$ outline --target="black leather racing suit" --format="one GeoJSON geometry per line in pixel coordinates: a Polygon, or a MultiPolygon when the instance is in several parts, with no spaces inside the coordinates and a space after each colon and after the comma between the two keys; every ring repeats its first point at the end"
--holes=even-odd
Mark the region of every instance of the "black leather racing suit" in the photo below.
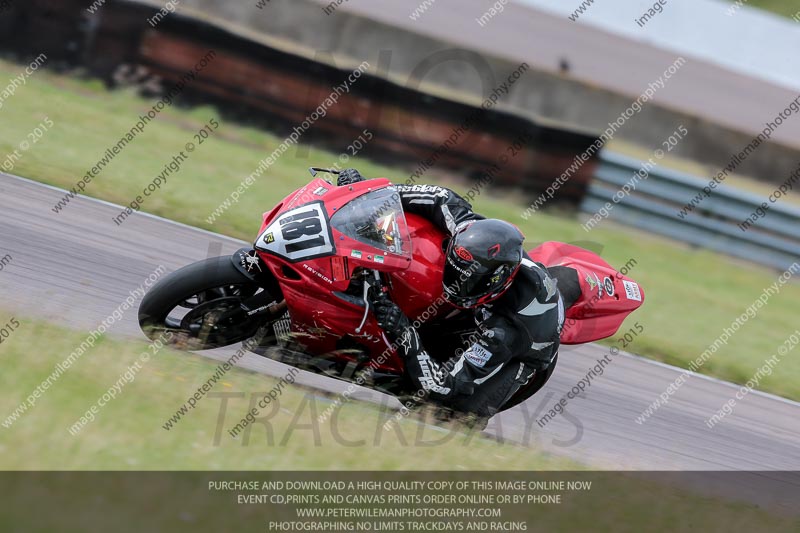
{"type": "MultiPolygon", "coordinates": [[[[564,319],[564,303],[555,279],[544,266],[532,260],[526,255],[512,285],[498,300],[465,313],[474,313],[476,329],[472,344],[461,354],[442,364],[429,356],[414,327],[408,327],[396,341],[405,360],[408,374],[414,385],[429,394],[431,398],[460,411],[473,413],[484,417],[493,415],[522,387],[533,379],[520,400],[533,394],[542,386],[552,372],[559,346],[560,334],[564,319]]],[[[473,212],[468,202],[449,189],[427,185],[395,185],[406,212],[421,215],[451,235],[460,222],[485,218],[473,212]]]]}

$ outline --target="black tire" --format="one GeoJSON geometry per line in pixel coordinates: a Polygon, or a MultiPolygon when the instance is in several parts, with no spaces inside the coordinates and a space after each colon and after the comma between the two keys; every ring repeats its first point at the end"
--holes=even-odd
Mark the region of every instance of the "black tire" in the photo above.
{"type": "Polygon", "coordinates": [[[256,293],[262,288],[238,270],[233,264],[230,255],[203,260],[184,267],[161,279],[144,297],[140,305],[138,318],[142,331],[151,339],[159,338],[166,330],[177,334],[172,336],[172,344],[184,349],[198,350],[216,348],[240,342],[253,337],[265,322],[264,317],[256,318],[248,317],[239,304],[256,293]],[[184,316],[176,318],[175,312],[180,309],[188,309],[184,316]]]}

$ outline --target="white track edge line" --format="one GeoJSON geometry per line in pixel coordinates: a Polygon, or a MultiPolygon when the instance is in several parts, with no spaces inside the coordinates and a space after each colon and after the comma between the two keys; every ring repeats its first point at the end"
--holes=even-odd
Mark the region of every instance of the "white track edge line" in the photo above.
{"type": "MultiPolygon", "coordinates": [[[[738,389],[743,386],[707,375],[701,374],[685,369],[638,355],[620,351],[621,355],[680,373],[685,373],[689,375],[738,389]]],[[[236,243],[247,244],[247,242],[186,224],[146,212],[139,211],[135,214],[203,233],[207,235],[224,239],[236,243]]],[[[749,394],[752,394],[798,407],[800,407],[800,402],[769,393],[757,390],[751,390],[749,394]]],[[[38,186],[66,193],[70,191],[49,184],[41,183],[31,179],[10,174],[3,173],[3,175],[38,186]]],[[[125,207],[114,203],[80,194],[75,194],[86,200],[117,208],[125,207]]],[[[592,346],[603,347],[595,343],[590,343],[584,346],[592,346]]]]}

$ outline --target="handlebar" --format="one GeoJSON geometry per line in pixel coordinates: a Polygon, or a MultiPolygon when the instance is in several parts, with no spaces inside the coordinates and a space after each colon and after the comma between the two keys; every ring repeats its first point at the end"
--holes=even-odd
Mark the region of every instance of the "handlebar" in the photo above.
{"type": "Polygon", "coordinates": [[[372,270],[374,279],[370,284],[369,305],[379,302],[385,301],[389,299],[388,292],[388,288],[383,283],[380,276],[380,272],[376,270],[372,270]]]}
{"type": "Polygon", "coordinates": [[[363,299],[365,306],[364,314],[360,325],[356,328],[355,332],[359,334],[366,322],[369,312],[374,306],[374,304],[383,301],[388,300],[388,289],[384,286],[380,277],[380,272],[376,270],[371,270],[374,279],[370,282],[365,275],[363,290],[363,299]]]}

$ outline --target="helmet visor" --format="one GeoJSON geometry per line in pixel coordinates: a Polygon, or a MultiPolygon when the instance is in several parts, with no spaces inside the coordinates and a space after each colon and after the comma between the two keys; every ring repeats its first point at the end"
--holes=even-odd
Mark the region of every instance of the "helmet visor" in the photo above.
{"type": "Polygon", "coordinates": [[[455,304],[461,307],[471,307],[477,305],[480,299],[492,293],[493,288],[490,283],[491,273],[478,262],[463,261],[450,255],[446,260],[443,279],[445,297],[455,304]]]}

